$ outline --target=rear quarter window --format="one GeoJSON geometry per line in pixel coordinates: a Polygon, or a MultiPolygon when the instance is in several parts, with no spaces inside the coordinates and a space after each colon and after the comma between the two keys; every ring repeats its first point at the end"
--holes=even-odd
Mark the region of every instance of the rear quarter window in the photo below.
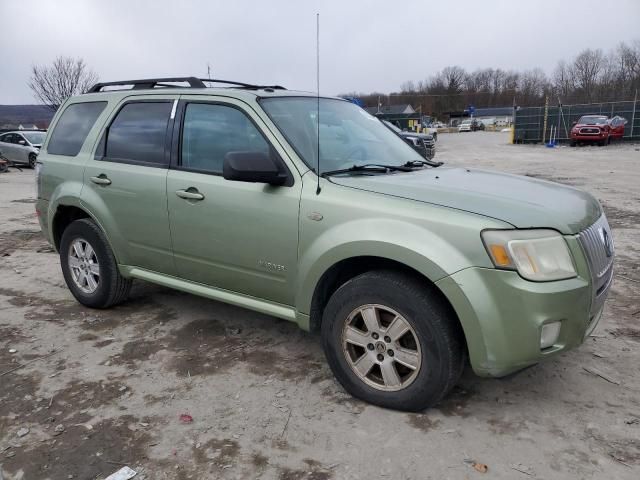
{"type": "Polygon", "coordinates": [[[78,154],[88,134],[95,122],[106,106],[108,102],[104,101],[102,102],[93,102],[77,103],[67,106],[57,123],[52,133],[47,146],[47,153],[56,155],[75,156],[78,154]]]}

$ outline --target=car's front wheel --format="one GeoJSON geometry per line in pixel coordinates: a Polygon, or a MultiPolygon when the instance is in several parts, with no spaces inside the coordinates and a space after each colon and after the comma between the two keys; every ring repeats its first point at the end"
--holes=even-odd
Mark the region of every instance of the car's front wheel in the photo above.
{"type": "Polygon", "coordinates": [[[30,168],[35,168],[35,166],[37,159],[37,155],[34,153],[30,153],[28,159],[28,163],[30,168]]]}
{"type": "Polygon", "coordinates": [[[464,368],[465,348],[460,329],[454,314],[438,293],[418,280],[392,271],[376,271],[363,274],[342,285],[331,297],[323,313],[322,332],[323,347],[331,369],[338,380],[349,393],[370,403],[399,410],[419,411],[435,404],[443,398],[457,382],[464,368]]]}
{"type": "Polygon", "coordinates": [[[83,305],[94,308],[107,308],[122,302],[126,299],[131,287],[131,280],[123,278],[118,270],[116,259],[102,230],[90,219],[80,219],[73,222],[64,230],[60,244],[60,258],[63,275],[69,289],[77,300],[83,305]]]}

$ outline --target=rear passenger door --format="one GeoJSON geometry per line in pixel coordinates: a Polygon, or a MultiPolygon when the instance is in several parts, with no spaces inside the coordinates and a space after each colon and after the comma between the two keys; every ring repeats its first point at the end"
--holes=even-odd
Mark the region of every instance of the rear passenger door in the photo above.
{"type": "Polygon", "coordinates": [[[172,123],[178,96],[149,96],[127,97],[118,105],[105,126],[94,155],[86,164],[82,200],[98,219],[113,245],[120,264],[138,267],[157,272],[168,274],[174,274],[174,266],[168,220],[166,190],[166,182],[169,160],[169,149],[172,123]]]}

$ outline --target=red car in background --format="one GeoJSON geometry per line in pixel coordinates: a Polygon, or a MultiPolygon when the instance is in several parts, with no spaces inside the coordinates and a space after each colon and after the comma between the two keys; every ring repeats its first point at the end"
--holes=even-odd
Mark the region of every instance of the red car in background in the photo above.
{"type": "Polygon", "coordinates": [[[582,142],[597,143],[602,146],[608,144],[613,139],[619,139],[623,137],[625,125],[628,122],[623,117],[617,116],[610,119],[605,115],[592,114],[583,116],[572,126],[570,137],[570,145],[574,146],[578,143],[582,142]]]}
{"type": "Polygon", "coordinates": [[[608,117],[604,115],[584,115],[574,124],[571,130],[570,141],[570,145],[573,146],[580,142],[596,142],[601,146],[609,143],[610,126],[608,117]]]}

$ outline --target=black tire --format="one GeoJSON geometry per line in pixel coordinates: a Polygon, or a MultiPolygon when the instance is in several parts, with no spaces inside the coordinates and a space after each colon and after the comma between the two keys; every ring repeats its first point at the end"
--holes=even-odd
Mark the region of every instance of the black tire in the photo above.
{"type": "Polygon", "coordinates": [[[433,135],[434,142],[437,142],[437,138],[438,138],[437,132],[434,132],[433,135]]]}
{"type": "Polygon", "coordinates": [[[119,304],[127,298],[132,284],[131,280],[125,278],[119,273],[115,257],[102,230],[91,219],[80,219],[70,223],[63,233],[60,244],[60,260],[63,274],[66,284],[78,302],[88,307],[103,309],[119,304]],[[72,243],[78,239],[82,239],[89,243],[93,249],[99,263],[100,274],[96,290],[90,294],[82,291],[73,278],[69,261],[69,253],[72,243]]]}
{"type": "Polygon", "coordinates": [[[576,147],[576,141],[572,141],[574,140],[570,141],[569,145],[571,146],[569,147],[576,147]]]}
{"type": "Polygon", "coordinates": [[[323,348],[329,364],[336,378],[349,393],[356,397],[373,404],[388,408],[407,411],[420,411],[436,404],[451,390],[459,379],[465,366],[466,352],[463,336],[457,319],[451,309],[432,286],[411,277],[391,271],[380,270],[365,273],[350,280],[343,285],[332,295],[325,308],[321,327],[323,348]],[[416,334],[416,339],[420,344],[420,366],[414,380],[401,390],[389,392],[370,386],[354,372],[342,347],[342,331],[350,313],[359,307],[367,304],[376,304],[390,307],[404,317],[416,334]]]}
{"type": "Polygon", "coordinates": [[[32,153],[29,154],[28,163],[30,168],[34,169],[36,164],[37,158],[36,154],[32,153]]]}

